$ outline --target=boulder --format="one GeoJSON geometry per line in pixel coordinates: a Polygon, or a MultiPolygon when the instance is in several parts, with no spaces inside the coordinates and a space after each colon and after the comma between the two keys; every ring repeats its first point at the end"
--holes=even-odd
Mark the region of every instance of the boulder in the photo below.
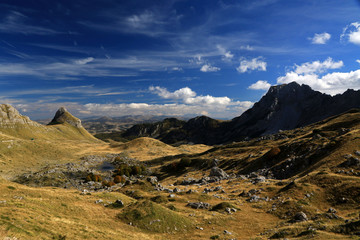
{"type": "Polygon", "coordinates": [[[229,175],[223,170],[217,167],[213,167],[210,172],[209,177],[218,177],[222,179],[225,179],[229,177],[229,175]]]}
{"type": "Polygon", "coordinates": [[[308,219],[307,215],[303,212],[297,212],[294,216],[293,220],[296,222],[308,221],[308,219]]]}

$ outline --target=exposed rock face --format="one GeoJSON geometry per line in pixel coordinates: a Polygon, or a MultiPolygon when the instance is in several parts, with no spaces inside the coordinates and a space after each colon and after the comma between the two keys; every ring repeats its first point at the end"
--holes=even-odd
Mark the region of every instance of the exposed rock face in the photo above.
{"type": "Polygon", "coordinates": [[[10,105],[6,104],[1,104],[0,107],[0,126],[3,127],[8,127],[10,128],[20,124],[21,125],[39,126],[41,125],[37,123],[32,121],[26,116],[21,115],[15,108],[10,105]]]}
{"type": "Polygon", "coordinates": [[[194,118],[186,122],[173,119],[152,124],[142,125],[136,125],[124,133],[123,137],[134,137],[147,136],[156,138],[168,144],[187,142],[210,144],[219,144],[253,138],[275,133],[281,130],[288,130],[303,126],[320,121],[332,116],[343,113],[353,108],[360,108],[360,91],[348,90],[342,94],[332,96],[315,91],[306,85],[300,85],[295,82],[271,87],[265,96],[250,109],[245,112],[240,116],[235,118],[230,121],[220,121],[203,116],[194,118]],[[174,123],[178,124],[169,124],[169,122],[174,123]]]}
{"type": "Polygon", "coordinates": [[[55,116],[49,124],[49,125],[53,125],[67,123],[78,128],[82,128],[81,120],[75,117],[68,112],[65,107],[60,107],[58,111],[56,112],[55,116]]]}

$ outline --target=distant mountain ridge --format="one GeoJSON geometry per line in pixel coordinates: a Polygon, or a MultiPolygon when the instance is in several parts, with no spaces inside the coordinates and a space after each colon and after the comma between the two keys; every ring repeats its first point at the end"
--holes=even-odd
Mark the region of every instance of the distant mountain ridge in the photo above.
{"type": "Polygon", "coordinates": [[[220,144],[252,138],[275,133],[281,130],[287,130],[305,126],[307,125],[347,111],[353,108],[360,108],[360,91],[348,90],[342,94],[332,96],[318,92],[305,85],[300,85],[295,82],[276,86],[272,86],[266,94],[251,108],[246,111],[240,116],[235,118],[230,121],[220,121],[204,116],[194,118],[187,121],[177,121],[173,119],[166,119],[163,121],[150,124],[142,124],[136,125],[124,132],[122,136],[126,138],[145,137],[152,137],[169,144],[190,142],[208,144],[220,144]]]}

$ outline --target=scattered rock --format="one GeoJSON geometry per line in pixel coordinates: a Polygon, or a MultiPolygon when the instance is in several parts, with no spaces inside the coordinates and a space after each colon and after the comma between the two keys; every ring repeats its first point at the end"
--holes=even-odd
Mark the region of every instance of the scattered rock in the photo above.
{"type": "Polygon", "coordinates": [[[101,199],[97,200],[94,202],[97,204],[103,203],[103,200],[101,199]]]}
{"type": "Polygon", "coordinates": [[[224,230],[224,234],[231,235],[232,235],[232,233],[226,230],[224,230]]]}
{"type": "Polygon", "coordinates": [[[191,202],[193,203],[188,203],[186,206],[190,207],[194,209],[208,209],[212,206],[208,203],[202,202],[191,202]]]}

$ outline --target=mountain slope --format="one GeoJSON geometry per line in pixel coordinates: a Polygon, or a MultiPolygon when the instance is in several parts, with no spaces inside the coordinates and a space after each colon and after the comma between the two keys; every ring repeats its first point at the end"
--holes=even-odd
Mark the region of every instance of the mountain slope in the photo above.
{"type": "Polygon", "coordinates": [[[230,121],[219,121],[204,116],[191,119],[178,125],[174,124],[169,127],[166,121],[143,125],[136,125],[124,132],[123,137],[130,138],[146,136],[155,138],[169,144],[189,142],[208,144],[220,144],[254,138],[278,132],[280,130],[287,130],[305,126],[335,115],[340,114],[354,108],[360,108],[360,91],[349,90],[341,94],[334,96],[327,95],[313,90],[308,85],[300,85],[295,82],[271,87],[267,93],[250,109],[245,112],[240,116],[235,118],[230,121]]]}

